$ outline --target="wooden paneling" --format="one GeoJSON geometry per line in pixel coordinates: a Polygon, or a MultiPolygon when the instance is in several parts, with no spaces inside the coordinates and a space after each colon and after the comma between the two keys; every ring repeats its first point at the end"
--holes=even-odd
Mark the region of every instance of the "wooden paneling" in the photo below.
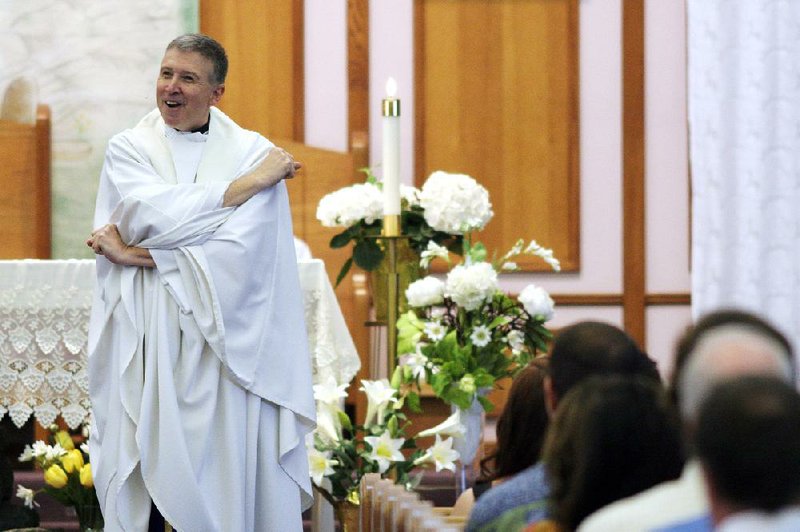
{"type": "MultiPolygon", "coordinates": [[[[434,169],[461,172],[472,175],[489,190],[496,216],[478,237],[490,250],[506,251],[518,238],[536,238],[542,245],[553,248],[565,271],[576,271],[579,266],[579,115],[578,0],[416,0],[415,8],[416,183],[421,184],[434,169]]],[[[518,262],[523,271],[549,270],[541,261],[527,258],[518,262]]]]}
{"type": "Polygon", "coordinates": [[[355,135],[366,134],[369,130],[369,7],[368,0],[348,0],[347,5],[348,35],[347,41],[348,51],[348,126],[349,138],[353,139],[355,135]]]}
{"type": "Polygon", "coordinates": [[[219,107],[243,127],[257,131],[268,137],[279,137],[302,141],[304,136],[304,103],[303,0],[202,0],[200,4],[200,30],[220,41],[226,49],[230,63],[225,93],[219,107]]]}
{"type": "Polygon", "coordinates": [[[50,128],[50,111],[47,106],[38,105],[36,125],[32,125],[0,120],[0,212],[0,225],[3,229],[0,238],[0,259],[37,258],[47,258],[51,257],[50,190],[50,159],[51,151],[50,128]]]}
{"type": "Polygon", "coordinates": [[[644,0],[626,0],[622,5],[622,47],[623,81],[622,141],[623,193],[623,280],[624,300],[623,317],[625,330],[641,345],[646,345],[645,300],[646,272],[645,193],[645,110],[644,65],[644,0]]]}

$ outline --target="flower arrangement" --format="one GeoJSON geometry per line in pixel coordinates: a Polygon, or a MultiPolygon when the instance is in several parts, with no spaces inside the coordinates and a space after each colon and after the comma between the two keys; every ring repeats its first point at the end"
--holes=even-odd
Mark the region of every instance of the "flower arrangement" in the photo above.
{"type": "MultiPolygon", "coordinates": [[[[419,254],[428,249],[430,243],[445,247],[458,255],[461,251],[464,234],[483,228],[493,215],[488,191],[469,176],[438,171],[432,173],[420,189],[401,184],[401,233],[408,237],[410,247],[419,254]]],[[[367,177],[365,182],[342,188],[326,195],[319,202],[316,215],[323,226],[345,228],[330,240],[331,248],[342,248],[353,242],[353,254],[342,267],[336,281],[337,286],[354,264],[368,271],[375,270],[383,260],[384,252],[376,238],[381,233],[383,209],[382,185],[368,168],[363,170],[367,177]]]]}
{"type": "Polygon", "coordinates": [[[27,445],[18,459],[22,462],[33,461],[42,470],[45,483],[43,490],[34,491],[21,485],[18,486],[17,497],[21,498],[27,507],[32,508],[37,504],[34,499],[37,493],[44,491],[63,504],[75,508],[82,530],[101,530],[104,525],[93,482],[88,446],[85,441],[77,449],[70,434],[54,425],[50,427],[52,443],[48,444],[40,440],[31,445],[27,445]]]}
{"type": "Polygon", "coordinates": [[[438,472],[444,469],[455,471],[455,462],[460,456],[453,448],[453,438],[463,436],[464,429],[454,416],[439,425],[410,438],[404,433],[410,423],[401,411],[406,397],[396,378],[392,384],[386,379],[372,381],[362,380],[360,390],[366,393],[369,402],[363,425],[355,425],[340,407],[340,400],[346,397],[347,384],[340,385],[331,377],[324,383],[313,386],[317,406],[317,428],[307,442],[310,473],[316,490],[334,506],[343,502],[359,504],[359,487],[364,474],[379,473],[412,490],[419,479],[411,479],[411,469],[421,466],[434,466],[438,472]],[[417,447],[417,438],[435,436],[435,442],[426,451],[417,447]]]}
{"type": "MultiPolygon", "coordinates": [[[[539,256],[558,272],[561,266],[551,251],[532,241],[526,245],[520,239],[505,255],[491,262],[486,261],[486,248],[481,244],[467,245],[464,262],[453,267],[443,281],[432,275],[413,282],[406,291],[410,310],[401,316],[398,322],[398,356],[404,382],[418,386],[424,382],[430,384],[435,394],[446,402],[466,411],[477,400],[487,412],[493,407],[483,393],[493,388],[498,380],[512,376],[540,352],[544,352],[552,335],[544,325],[553,315],[554,304],[548,293],[537,285],[527,285],[515,300],[498,287],[498,272],[517,269],[511,259],[522,254],[539,256]]],[[[423,256],[423,262],[437,256],[449,261],[448,250],[432,245],[423,256]]],[[[414,400],[414,392],[409,392],[409,400],[414,400]]]]}

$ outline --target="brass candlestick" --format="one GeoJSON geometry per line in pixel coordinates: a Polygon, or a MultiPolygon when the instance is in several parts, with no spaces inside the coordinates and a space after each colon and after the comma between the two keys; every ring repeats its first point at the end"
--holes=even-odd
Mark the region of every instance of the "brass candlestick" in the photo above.
{"type": "Polygon", "coordinates": [[[403,237],[400,233],[400,215],[383,215],[383,226],[381,238],[386,241],[386,256],[384,260],[388,260],[387,289],[387,368],[390,379],[396,366],[397,352],[397,325],[399,305],[399,275],[397,269],[397,240],[403,237]]]}

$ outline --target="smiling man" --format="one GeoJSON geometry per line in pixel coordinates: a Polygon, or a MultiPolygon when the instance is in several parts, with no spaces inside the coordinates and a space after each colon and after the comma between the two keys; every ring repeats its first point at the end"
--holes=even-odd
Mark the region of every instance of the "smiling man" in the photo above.
{"type": "Polygon", "coordinates": [[[100,180],[93,231],[86,243],[97,253],[97,277],[89,339],[90,392],[94,419],[90,447],[95,483],[107,530],[138,531],[164,529],[163,518],[180,531],[275,531],[302,530],[301,513],[311,500],[304,436],[314,428],[314,408],[309,360],[285,178],[292,177],[300,164],[257,133],[242,129],[215,107],[224,93],[227,60],[223,47],[205,35],[179,36],[167,46],[156,85],[156,108],[134,127],[111,138],[100,180]]]}

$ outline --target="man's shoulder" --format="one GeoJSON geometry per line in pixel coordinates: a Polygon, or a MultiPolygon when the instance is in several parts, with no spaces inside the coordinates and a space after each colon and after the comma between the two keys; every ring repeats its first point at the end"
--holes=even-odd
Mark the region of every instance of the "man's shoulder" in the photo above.
{"type": "Polygon", "coordinates": [[[666,527],[676,523],[690,520],[705,515],[708,510],[702,479],[695,463],[688,463],[679,479],[659,484],[634,496],[613,503],[601,509],[587,518],[579,528],[580,532],[595,532],[620,530],[620,526],[627,530],[651,530],[666,527]]]}

